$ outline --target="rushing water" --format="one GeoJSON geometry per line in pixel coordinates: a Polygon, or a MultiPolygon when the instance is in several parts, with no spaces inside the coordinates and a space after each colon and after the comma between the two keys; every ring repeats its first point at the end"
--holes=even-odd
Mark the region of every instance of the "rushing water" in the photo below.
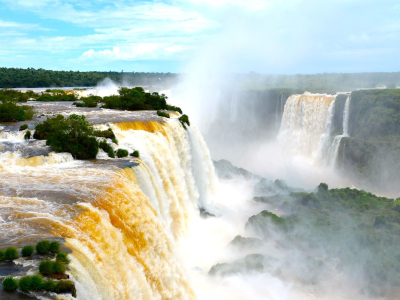
{"type": "MultiPolygon", "coordinates": [[[[149,116],[144,120],[143,113],[130,113],[132,121],[127,123],[128,115],[119,122],[115,119],[95,126],[101,129],[112,128],[119,142],[118,147],[130,151],[139,150],[141,158],[109,159],[100,152],[96,161],[76,161],[67,153],[45,153],[50,150],[41,141],[27,141],[23,139],[24,132],[1,132],[0,162],[0,243],[2,247],[32,244],[43,238],[63,238],[71,253],[70,275],[76,284],[78,299],[196,299],[195,294],[188,279],[187,271],[174,244],[187,232],[189,220],[198,215],[198,206],[207,209],[214,193],[216,178],[209,153],[198,130],[193,126],[186,131],[177,119],[172,118],[166,121],[149,116]],[[26,148],[32,148],[33,144],[45,154],[28,157],[26,148]]],[[[86,114],[97,120],[106,120],[112,112],[99,111],[98,115],[93,111],[86,114]]],[[[31,273],[38,267],[32,266],[31,273]]]]}

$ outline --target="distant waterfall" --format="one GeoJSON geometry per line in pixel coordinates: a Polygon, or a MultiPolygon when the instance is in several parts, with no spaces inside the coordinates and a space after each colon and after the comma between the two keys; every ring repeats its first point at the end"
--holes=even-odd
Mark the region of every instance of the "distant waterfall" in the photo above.
{"type": "Polygon", "coordinates": [[[288,99],[284,109],[283,117],[278,138],[285,146],[293,155],[300,155],[309,158],[314,161],[322,161],[325,152],[329,149],[332,124],[332,117],[334,112],[335,96],[315,94],[305,94],[303,95],[293,95],[288,99]]]}
{"type": "Polygon", "coordinates": [[[336,164],[338,153],[339,148],[341,141],[343,137],[348,137],[349,135],[349,130],[348,126],[349,122],[349,110],[351,99],[351,95],[349,95],[346,99],[345,105],[343,113],[343,131],[342,135],[339,135],[335,136],[332,144],[329,150],[328,160],[328,164],[333,168],[336,164]]]}

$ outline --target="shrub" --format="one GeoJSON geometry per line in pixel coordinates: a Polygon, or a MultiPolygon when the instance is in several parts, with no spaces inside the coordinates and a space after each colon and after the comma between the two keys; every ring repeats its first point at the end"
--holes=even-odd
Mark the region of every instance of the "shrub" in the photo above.
{"type": "Polygon", "coordinates": [[[131,156],[139,158],[137,157],[141,156],[139,154],[139,152],[140,151],[136,150],[130,154],[131,156]]]}
{"type": "Polygon", "coordinates": [[[109,157],[114,158],[115,158],[115,156],[113,148],[104,140],[99,143],[99,148],[103,149],[108,155],[109,157]]]}
{"type": "Polygon", "coordinates": [[[188,116],[185,114],[183,115],[179,118],[179,120],[184,128],[186,129],[186,125],[190,126],[190,124],[188,116]]]}
{"type": "Polygon", "coordinates": [[[54,241],[50,243],[49,248],[50,252],[55,254],[60,252],[60,243],[58,241],[54,241]]]}
{"type": "Polygon", "coordinates": [[[52,262],[53,264],[53,274],[64,274],[66,271],[66,267],[64,263],[62,261],[58,260],[54,262],[52,262]]]}
{"type": "Polygon", "coordinates": [[[4,251],[0,249],[0,261],[4,261],[5,259],[5,255],[4,251]]]}
{"type": "Polygon", "coordinates": [[[31,106],[20,106],[16,104],[18,100],[9,98],[6,97],[1,99],[0,108],[0,121],[3,122],[8,122],[23,121],[27,120],[32,119],[33,115],[33,110],[31,106]]]}
{"type": "Polygon", "coordinates": [[[10,247],[6,249],[5,254],[5,260],[12,260],[17,259],[19,255],[18,256],[18,252],[17,248],[14,247],[10,247]]]}
{"type": "Polygon", "coordinates": [[[41,290],[43,287],[43,282],[44,284],[43,277],[40,275],[35,275],[31,277],[31,290],[36,291],[41,290]]]}
{"type": "Polygon", "coordinates": [[[26,124],[24,124],[20,126],[19,130],[24,130],[28,129],[28,125],[26,124]]]}
{"type": "Polygon", "coordinates": [[[129,153],[128,152],[127,150],[123,149],[118,149],[116,154],[118,154],[116,155],[120,158],[125,157],[127,157],[129,153]]]}
{"type": "Polygon", "coordinates": [[[34,247],[30,245],[26,246],[24,246],[21,251],[21,255],[24,257],[30,256],[32,255],[34,251],[34,247]]]}
{"type": "Polygon", "coordinates": [[[159,109],[157,112],[157,115],[163,117],[170,118],[169,114],[161,111],[159,109]]]}
{"type": "Polygon", "coordinates": [[[50,260],[45,260],[41,262],[39,266],[39,271],[42,275],[47,276],[54,274],[53,267],[54,262],[50,260]]]}
{"type": "Polygon", "coordinates": [[[67,264],[71,261],[68,258],[68,254],[64,252],[61,252],[57,254],[56,259],[58,261],[60,261],[66,264],[67,264]]]}
{"type": "Polygon", "coordinates": [[[167,105],[167,110],[175,111],[180,113],[181,114],[183,113],[181,109],[181,108],[175,106],[169,105],[167,105]]]}
{"type": "Polygon", "coordinates": [[[118,145],[118,140],[114,137],[113,139],[112,137],[112,142],[118,145]]]}
{"type": "Polygon", "coordinates": [[[47,291],[52,292],[54,292],[56,288],[56,284],[53,280],[49,280],[47,281],[42,284],[42,288],[47,291]]]}
{"type": "Polygon", "coordinates": [[[61,115],[51,118],[36,126],[36,130],[34,134],[34,138],[39,139],[47,139],[46,144],[52,147],[57,152],[70,152],[74,158],[81,159],[88,159],[95,158],[98,152],[99,144],[94,135],[93,127],[85,120],[85,116],[81,116],[73,114],[66,119],[61,115]]]}
{"type": "Polygon", "coordinates": [[[107,129],[109,130],[99,131],[95,131],[94,134],[96,137],[100,137],[112,139],[116,137],[115,136],[111,128],[107,129]]]}
{"type": "Polygon", "coordinates": [[[73,297],[76,297],[76,291],[74,283],[70,280],[61,280],[56,284],[55,291],[57,293],[71,293],[73,297]]]}
{"type": "Polygon", "coordinates": [[[50,242],[48,240],[45,240],[38,242],[36,246],[36,250],[38,254],[44,255],[49,253],[50,251],[50,242]]]}
{"type": "Polygon", "coordinates": [[[32,277],[30,276],[24,276],[26,277],[22,277],[19,282],[19,287],[22,292],[28,293],[32,288],[32,277]]]}
{"type": "Polygon", "coordinates": [[[28,130],[28,132],[27,130],[24,136],[24,139],[27,140],[29,140],[31,137],[31,131],[28,130]]]}
{"type": "Polygon", "coordinates": [[[12,277],[8,277],[4,279],[2,283],[3,289],[8,292],[14,292],[18,287],[18,281],[12,277]]]}

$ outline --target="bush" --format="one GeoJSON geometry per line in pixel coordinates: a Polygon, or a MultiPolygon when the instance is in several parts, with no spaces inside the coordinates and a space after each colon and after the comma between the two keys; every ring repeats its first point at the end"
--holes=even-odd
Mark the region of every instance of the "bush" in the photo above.
{"type": "Polygon", "coordinates": [[[31,137],[31,131],[28,130],[28,132],[27,130],[24,136],[24,139],[27,140],[29,140],[31,137]]]}
{"type": "Polygon", "coordinates": [[[21,251],[21,255],[24,257],[30,256],[32,255],[34,251],[34,247],[30,245],[26,246],[24,246],[21,251]]]}
{"type": "Polygon", "coordinates": [[[50,251],[50,242],[48,240],[45,240],[38,242],[36,246],[36,250],[38,254],[43,255],[48,254],[50,251]]]}
{"type": "Polygon", "coordinates": [[[28,125],[26,124],[24,124],[20,126],[19,130],[24,130],[28,129],[28,125]]]}
{"type": "Polygon", "coordinates": [[[47,139],[46,144],[52,147],[57,152],[70,152],[74,158],[81,159],[88,159],[95,158],[98,152],[99,144],[94,135],[93,127],[85,120],[85,116],[81,116],[73,114],[66,119],[61,115],[51,118],[36,126],[36,130],[34,134],[34,138],[39,139],[47,139]]]}
{"type": "Polygon", "coordinates": [[[18,252],[17,248],[14,247],[10,247],[6,249],[5,254],[5,260],[12,260],[17,259],[19,255],[18,256],[18,252]]]}
{"type": "Polygon", "coordinates": [[[185,114],[183,115],[179,118],[179,120],[184,128],[186,129],[186,125],[190,126],[190,124],[188,116],[185,114]]]}
{"type": "Polygon", "coordinates": [[[58,253],[56,257],[56,261],[60,261],[66,264],[67,264],[71,261],[68,258],[68,254],[64,252],[59,252],[61,253],[58,253]]]}
{"type": "Polygon", "coordinates": [[[22,277],[19,282],[19,287],[22,292],[28,293],[32,288],[32,277],[30,276],[24,276],[26,277],[22,277]]]}
{"type": "Polygon", "coordinates": [[[116,154],[118,154],[116,155],[120,158],[127,157],[129,153],[128,152],[127,150],[123,149],[118,149],[116,154]]]}
{"type": "Polygon", "coordinates": [[[54,262],[52,262],[53,264],[53,274],[65,274],[66,270],[66,266],[65,265],[62,261],[58,260],[54,262]]]}
{"type": "Polygon", "coordinates": [[[12,277],[8,277],[4,279],[2,283],[3,289],[8,292],[14,292],[18,287],[18,281],[12,277]]]}
{"type": "Polygon", "coordinates": [[[157,115],[163,117],[170,118],[169,114],[161,111],[159,109],[157,112],[157,115]]]}
{"type": "Polygon", "coordinates": [[[60,252],[60,243],[58,241],[54,241],[50,243],[49,248],[50,252],[55,254],[60,252]]]}
{"type": "Polygon", "coordinates": [[[95,131],[94,134],[96,137],[101,137],[111,139],[115,138],[115,136],[111,128],[107,129],[109,130],[99,131],[95,131]]]}
{"type": "Polygon", "coordinates": [[[50,260],[45,260],[41,262],[39,266],[39,272],[44,276],[49,276],[53,274],[54,274],[53,267],[54,262],[50,260]]]}
{"type": "Polygon", "coordinates": [[[61,280],[56,284],[55,291],[57,293],[71,293],[73,297],[76,297],[76,291],[74,283],[70,280],[61,280]]]}
{"type": "Polygon", "coordinates": [[[54,292],[56,288],[56,284],[53,280],[49,280],[45,282],[42,285],[42,289],[46,290],[44,291],[54,292]]]}
{"type": "Polygon", "coordinates": [[[114,137],[113,139],[112,137],[112,142],[118,145],[118,140],[114,137]]]}
{"type": "Polygon", "coordinates": [[[113,148],[104,140],[99,143],[99,148],[103,149],[108,155],[109,157],[114,158],[115,158],[115,156],[113,148]]]}
{"type": "Polygon", "coordinates": [[[33,110],[31,106],[20,106],[16,104],[17,100],[5,97],[7,98],[1,98],[0,109],[0,121],[3,122],[8,122],[23,121],[32,119],[33,115],[33,110]]]}
{"type": "Polygon", "coordinates": [[[5,259],[5,255],[4,251],[0,249],[0,261],[4,261],[5,259]]]}
{"type": "Polygon", "coordinates": [[[44,284],[43,277],[40,275],[35,275],[31,277],[31,290],[36,291],[41,290],[43,287],[43,282],[44,284]]]}
{"type": "Polygon", "coordinates": [[[167,110],[179,112],[181,114],[183,113],[181,109],[181,108],[175,106],[169,105],[167,105],[167,110]]]}
{"type": "Polygon", "coordinates": [[[137,157],[141,156],[139,154],[139,152],[140,151],[136,150],[134,152],[130,154],[131,156],[139,158],[137,157]]]}

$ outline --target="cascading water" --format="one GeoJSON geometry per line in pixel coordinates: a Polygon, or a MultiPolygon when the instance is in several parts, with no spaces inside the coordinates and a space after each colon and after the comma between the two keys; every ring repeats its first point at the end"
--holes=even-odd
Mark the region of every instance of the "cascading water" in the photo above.
{"type": "Polygon", "coordinates": [[[303,95],[294,95],[289,98],[285,106],[280,131],[277,139],[282,142],[292,155],[300,155],[308,158],[314,162],[321,162],[325,151],[329,149],[332,120],[334,109],[335,100],[336,96],[315,94],[305,94],[303,95]]]}
{"type": "MultiPolygon", "coordinates": [[[[193,126],[185,130],[176,118],[165,121],[111,122],[104,125],[96,125],[101,129],[112,128],[119,142],[119,147],[132,151],[139,149],[140,159],[98,159],[94,161],[75,161],[70,154],[58,153],[27,158],[23,150],[15,152],[6,147],[0,154],[0,179],[2,183],[0,190],[0,241],[3,246],[31,244],[38,240],[52,236],[65,239],[65,244],[71,251],[70,276],[76,284],[78,299],[196,299],[178,251],[174,246],[187,229],[189,220],[198,213],[197,206],[207,208],[212,201],[216,179],[210,155],[198,130],[193,126]]],[[[22,132],[15,136],[2,134],[3,138],[9,138],[22,149],[30,143],[36,142],[38,148],[45,146],[38,141],[24,141],[22,132]]]]}
{"type": "Polygon", "coordinates": [[[328,156],[328,163],[331,167],[335,167],[336,162],[337,160],[338,152],[341,141],[343,137],[348,137],[349,135],[349,131],[348,127],[349,121],[349,110],[351,98],[350,94],[346,99],[345,105],[343,113],[343,131],[342,135],[339,135],[335,136],[331,146],[330,145],[328,156]]]}

